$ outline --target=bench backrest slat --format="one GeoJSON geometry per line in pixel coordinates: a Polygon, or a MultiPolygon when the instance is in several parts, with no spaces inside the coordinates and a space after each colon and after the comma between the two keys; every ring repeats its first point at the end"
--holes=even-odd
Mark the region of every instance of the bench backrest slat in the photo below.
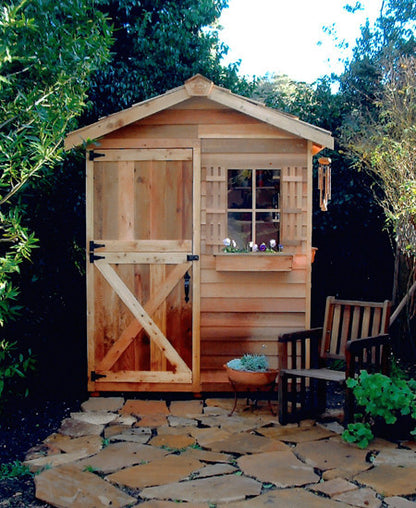
{"type": "Polygon", "coordinates": [[[347,300],[339,300],[329,295],[326,302],[325,314],[320,355],[322,358],[345,359],[345,347],[347,341],[387,333],[390,314],[390,302],[387,300],[383,302],[371,302],[347,300]]]}

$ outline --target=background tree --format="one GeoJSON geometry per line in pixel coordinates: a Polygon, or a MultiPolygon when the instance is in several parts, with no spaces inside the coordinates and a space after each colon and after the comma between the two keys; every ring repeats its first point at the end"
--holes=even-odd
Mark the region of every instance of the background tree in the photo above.
{"type": "Polygon", "coordinates": [[[238,62],[223,66],[221,60],[229,49],[219,39],[217,23],[222,11],[228,4],[228,0],[146,0],[139,2],[135,0],[97,0],[97,6],[109,15],[114,25],[115,43],[112,49],[112,59],[109,65],[95,73],[91,79],[89,94],[92,106],[82,123],[88,124],[100,117],[126,108],[133,104],[163,93],[182,84],[187,79],[198,72],[220,85],[246,95],[251,91],[250,83],[238,75],[238,62]]]}
{"type": "MultiPolygon", "coordinates": [[[[90,1],[75,0],[57,5],[54,0],[24,0],[20,2],[13,1],[3,5],[0,15],[0,229],[0,326],[15,317],[20,307],[15,303],[18,293],[15,280],[24,259],[29,259],[36,244],[35,233],[31,231],[26,220],[30,210],[24,194],[33,191],[40,180],[47,177],[57,163],[62,160],[62,144],[64,133],[75,125],[74,120],[84,109],[89,76],[100,64],[108,59],[108,49],[110,41],[110,28],[105,17],[99,13],[93,13],[90,1]]],[[[20,355],[14,356],[16,341],[3,330],[3,337],[0,343],[0,396],[5,388],[5,383],[18,376],[23,376],[32,363],[20,355]]]]}
{"type": "MultiPolygon", "coordinates": [[[[414,60],[416,53],[416,5],[413,0],[386,0],[381,3],[380,15],[374,25],[366,24],[362,29],[351,59],[340,79],[340,91],[344,98],[341,140],[350,164],[354,165],[357,171],[364,170],[371,176],[374,200],[381,204],[394,243],[398,246],[395,258],[393,304],[397,305],[414,280],[414,259],[415,239],[412,218],[414,207],[415,150],[414,146],[415,136],[415,69],[414,60]],[[402,256],[403,249],[412,256],[402,256]]],[[[408,306],[408,312],[403,314],[392,330],[397,354],[410,360],[416,359],[416,345],[413,339],[414,335],[413,310],[408,306]]]]}

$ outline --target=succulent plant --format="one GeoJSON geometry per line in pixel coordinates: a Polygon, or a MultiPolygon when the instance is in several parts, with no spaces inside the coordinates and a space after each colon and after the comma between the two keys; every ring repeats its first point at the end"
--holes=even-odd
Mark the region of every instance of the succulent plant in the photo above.
{"type": "Polygon", "coordinates": [[[243,357],[231,360],[227,364],[228,367],[237,370],[241,371],[264,372],[268,370],[269,366],[268,361],[265,355],[261,355],[245,354],[243,357]]]}

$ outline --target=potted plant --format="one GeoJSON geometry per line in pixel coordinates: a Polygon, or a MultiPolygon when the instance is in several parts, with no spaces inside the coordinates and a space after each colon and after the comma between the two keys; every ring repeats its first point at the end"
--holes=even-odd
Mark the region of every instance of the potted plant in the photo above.
{"type": "Polygon", "coordinates": [[[238,389],[244,388],[248,391],[256,391],[265,390],[269,391],[268,403],[271,412],[274,416],[276,414],[273,409],[271,403],[271,395],[274,389],[276,378],[278,373],[277,369],[270,369],[266,355],[260,355],[246,354],[241,357],[231,360],[224,365],[229,380],[234,391],[235,398],[233,408],[229,414],[230,417],[236,408],[237,404],[237,395],[238,389]]]}
{"type": "Polygon", "coordinates": [[[241,357],[231,360],[224,365],[229,379],[232,384],[236,384],[248,386],[260,387],[274,384],[278,371],[275,369],[270,369],[266,355],[260,355],[246,354],[241,357]]]}
{"type": "Polygon", "coordinates": [[[357,403],[362,412],[355,415],[356,421],[348,425],[342,436],[345,441],[355,443],[361,448],[365,448],[376,435],[394,440],[408,439],[416,434],[416,382],[412,379],[406,380],[396,374],[391,377],[378,373],[370,374],[363,369],[357,379],[352,378],[347,380],[347,386],[352,389],[357,403]]]}

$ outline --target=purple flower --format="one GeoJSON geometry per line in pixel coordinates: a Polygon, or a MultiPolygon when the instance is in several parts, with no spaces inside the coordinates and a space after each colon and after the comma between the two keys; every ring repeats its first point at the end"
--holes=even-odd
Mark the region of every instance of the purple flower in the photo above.
{"type": "Polygon", "coordinates": [[[259,250],[263,252],[266,251],[266,247],[267,248],[265,243],[263,243],[259,246],[259,250]]]}

